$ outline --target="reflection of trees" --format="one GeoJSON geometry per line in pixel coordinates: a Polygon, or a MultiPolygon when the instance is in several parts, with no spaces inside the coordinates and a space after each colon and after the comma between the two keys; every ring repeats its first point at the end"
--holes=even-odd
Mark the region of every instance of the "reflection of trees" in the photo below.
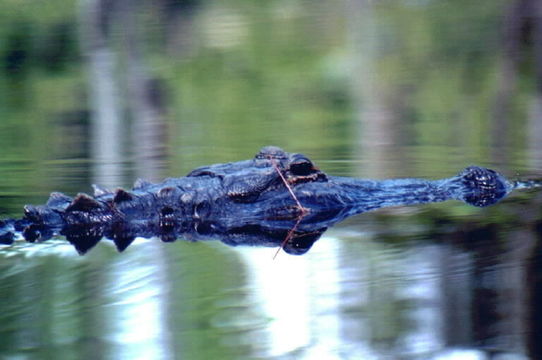
{"type": "MultiPolygon", "coordinates": [[[[392,353],[419,355],[455,348],[478,349],[492,353],[531,354],[532,358],[539,358],[539,349],[540,319],[538,286],[540,265],[538,235],[525,224],[516,224],[522,216],[536,216],[536,206],[525,208],[519,204],[508,207],[509,214],[517,212],[517,216],[504,220],[499,224],[482,225],[468,221],[449,223],[445,216],[434,216],[435,223],[428,225],[429,214],[423,220],[424,230],[414,238],[425,239],[403,247],[405,238],[383,224],[381,230],[375,229],[374,241],[356,239],[355,244],[348,244],[348,254],[342,257],[342,267],[359,271],[353,278],[359,281],[343,288],[342,307],[353,306],[357,314],[353,319],[342,319],[344,326],[352,329],[348,336],[365,342],[371,333],[371,347],[378,350],[384,343],[386,348],[393,348],[392,353]]],[[[396,221],[397,216],[382,215],[379,219],[379,224],[385,220],[396,221]]],[[[408,217],[410,226],[417,221],[412,217],[408,217]]]]}
{"type": "Polygon", "coordinates": [[[535,228],[537,235],[537,242],[529,262],[528,263],[528,276],[526,279],[529,285],[529,301],[528,305],[532,310],[527,318],[527,320],[529,327],[529,336],[527,342],[529,350],[529,354],[532,359],[537,359],[542,358],[542,271],[542,222],[539,221],[535,228]]]}
{"type": "MultiPolygon", "coordinates": [[[[524,230],[514,231],[500,231],[494,226],[476,228],[469,230],[460,237],[459,245],[470,255],[472,270],[467,281],[470,287],[468,292],[458,293],[454,296],[464,296],[470,300],[466,303],[469,310],[469,315],[467,319],[469,338],[453,345],[474,345],[491,351],[504,352],[525,353],[527,349],[528,319],[532,310],[527,303],[527,291],[529,287],[525,265],[533,252],[533,247],[536,242],[532,233],[524,230]]],[[[452,334],[454,328],[460,324],[465,325],[465,319],[456,318],[453,311],[447,311],[450,317],[448,324],[452,334]]]]}

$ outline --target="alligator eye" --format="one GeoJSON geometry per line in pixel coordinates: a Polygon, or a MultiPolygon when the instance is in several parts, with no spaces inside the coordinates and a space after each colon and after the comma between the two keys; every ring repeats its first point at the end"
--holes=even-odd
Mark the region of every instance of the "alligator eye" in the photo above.
{"type": "Polygon", "coordinates": [[[313,165],[311,161],[305,157],[301,156],[293,160],[293,161],[290,165],[290,170],[293,175],[301,176],[305,176],[310,174],[315,170],[313,165]]]}

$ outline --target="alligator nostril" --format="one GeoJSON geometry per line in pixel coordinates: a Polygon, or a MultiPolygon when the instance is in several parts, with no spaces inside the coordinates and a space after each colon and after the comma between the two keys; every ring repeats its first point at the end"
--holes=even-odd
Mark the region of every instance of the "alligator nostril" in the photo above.
{"type": "Polygon", "coordinates": [[[210,209],[210,203],[207,201],[201,201],[194,206],[193,214],[193,218],[196,219],[201,219],[207,217],[210,209]]]}
{"type": "Polygon", "coordinates": [[[169,217],[173,215],[174,213],[174,209],[168,206],[164,206],[160,211],[161,216],[164,217],[169,217]]]}
{"type": "Polygon", "coordinates": [[[176,222],[175,213],[174,209],[168,206],[166,206],[161,209],[160,208],[159,217],[159,222],[158,224],[160,229],[163,233],[172,232],[175,228],[176,222]]]}

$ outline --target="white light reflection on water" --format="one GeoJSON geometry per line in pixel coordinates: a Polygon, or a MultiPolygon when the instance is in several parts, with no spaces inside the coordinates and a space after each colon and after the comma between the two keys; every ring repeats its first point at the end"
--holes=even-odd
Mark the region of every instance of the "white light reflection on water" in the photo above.
{"type": "Polygon", "coordinates": [[[19,256],[22,254],[26,257],[30,258],[40,256],[49,256],[54,253],[56,256],[71,257],[77,257],[77,254],[74,250],[73,246],[65,241],[63,240],[53,239],[46,242],[40,242],[32,243],[21,240],[16,241],[13,245],[0,245],[0,248],[2,252],[2,256],[6,258],[19,256]]]}
{"type": "Polygon", "coordinates": [[[117,345],[111,347],[112,351],[109,358],[116,359],[166,359],[173,358],[167,323],[167,295],[169,291],[164,262],[156,259],[164,259],[163,248],[162,244],[152,241],[141,241],[136,252],[127,252],[111,266],[111,285],[107,287],[106,296],[111,299],[111,303],[106,311],[109,316],[111,329],[107,339],[117,345]]]}
{"type": "Polygon", "coordinates": [[[481,351],[476,350],[462,349],[455,349],[453,350],[447,351],[435,357],[434,360],[487,360],[490,358],[481,351]]]}
{"type": "Polygon", "coordinates": [[[264,252],[259,249],[248,249],[242,252],[248,276],[247,283],[248,288],[252,289],[251,294],[254,298],[254,303],[259,304],[258,309],[264,317],[270,319],[263,334],[266,355],[280,355],[305,346],[310,342],[311,335],[309,327],[310,319],[310,294],[309,285],[306,280],[310,271],[307,257],[299,258],[281,254],[274,262],[270,252],[264,252]]]}
{"type": "Polygon", "coordinates": [[[274,260],[271,252],[267,249],[244,249],[241,253],[249,276],[247,284],[255,303],[259,304],[258,311],[270,321],[263,331],[260,356],[278,356],[296,352],[296,358],[312,358],[317,354],[319,359],[331,356],[339,350],[341,343],[340,329],[339,290],[338,242],[330,237],[319,241],[307,255],[300,257],[282,253],[274,260]]]}

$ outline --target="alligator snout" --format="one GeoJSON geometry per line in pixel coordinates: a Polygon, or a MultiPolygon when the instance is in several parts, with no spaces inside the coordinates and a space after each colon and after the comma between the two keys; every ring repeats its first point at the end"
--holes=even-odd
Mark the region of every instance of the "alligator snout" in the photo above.
{"type": "Polygon", "coordinates": [[[512,189],[511,184],[500,174],[493,170],[475,166],[470,166],[463,170],[459,175],[459,176],[464,187],[464,195],[463,200],[469,204],[480,207],[491,205],[497,202],[509,193],[512,189]]]}

